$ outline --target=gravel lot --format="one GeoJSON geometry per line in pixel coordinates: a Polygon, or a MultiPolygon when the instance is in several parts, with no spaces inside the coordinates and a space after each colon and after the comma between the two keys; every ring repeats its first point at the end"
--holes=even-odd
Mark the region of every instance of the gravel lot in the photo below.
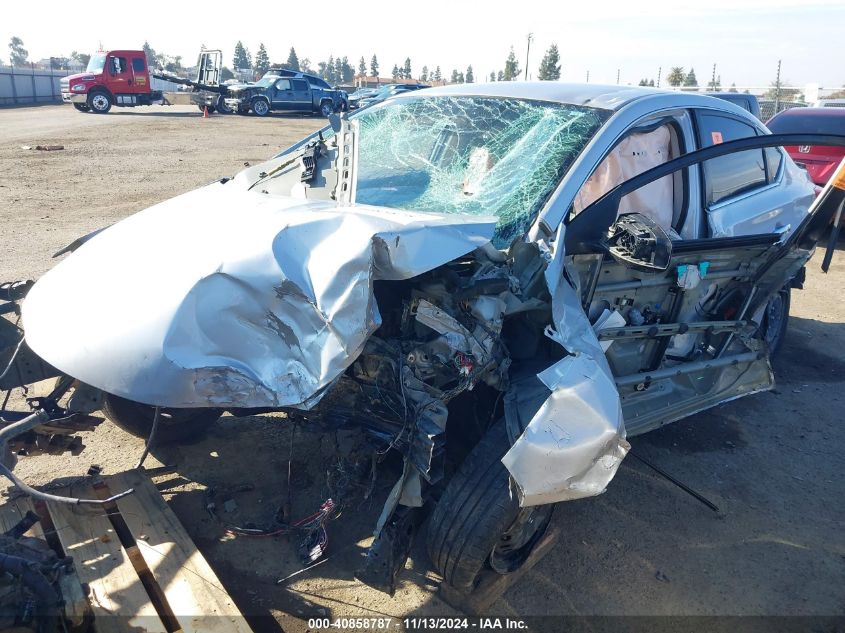
{"type": "MultiPolygon", "coordinates": [[[[497,615],[845,615],[845,442],[842,422],[845,334],[845,257],[839,252],[827,277],[818,270],[819,255],[810,264],[806,289],[793,293],[792,316],[784,348],[775,363],[777,389],[745,398],[633,440],[634,449],[715,502],[722,511],[718,516],[636,461],[628,459],[604,496],[568,504],[561,509],[565,537],[562,543],[497,604],[497,615]]],[[[213,116],[204,120],[194,107],[117,109],[107,116],[77,113],[69,105],[0,110],[0,281],[37,277],[53,265],[50,255],[77,237],[160,201],[262,160],[323,124],[319,118],[213,116]],[[64,151],[42,152],[20,147],[61,143],[64,151]]],[[[274,581],[299,569],[294,543],[280,538],[224,538],[224,524],[269,521],[282,500],[288,453],[293,445],[294,516],[309,515],[326,496],[318,454],[329,454],[320,436],[299,430],[294,437],[282,417],[237,418],[224,417],[197,443],[155,451],[158,462],[175,465],[179,477],[166,497],[246,615],[262,617],[256,628],[272,629],[276,620],[285,631],[306,631],[308,617],[443,615],[455,613],[436,597],[436,584],[421,547],[416,546],[397,595],[392,598],[361,585],[353,578],[391,479],[379,480],[374,499],[348,508],[329,528],[331,559],[280,587],[274,581]],[[205,512],[204,491],[208,485],[236,501],[237,508],[215,520],[205,512]],[[253,491],[234,493],[238,484],[253,484],[253,491]]],[[[16,472],[37,483],[80,476],[95,462],[108,473],[131,467],[141,451],[141,442],[105,422],[87,438],[83,455],[22,459],[16,472]]]]}

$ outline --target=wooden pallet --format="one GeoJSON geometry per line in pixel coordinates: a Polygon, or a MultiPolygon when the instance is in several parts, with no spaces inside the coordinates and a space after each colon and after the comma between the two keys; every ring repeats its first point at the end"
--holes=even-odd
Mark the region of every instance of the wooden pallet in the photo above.
{"type": "Polygon", "coordinates": [[[42,517],[41,526],[35,525],[33,536],[43,536],[64,554],[74,558],[78,577],[89,586],[89,600],[95,617],[94,624],[98,633],[117,633],[145,631],[152,633],[196,632],[227,633],[249,633],[249,627],[219,580],[151,481],[144,473],[134,470],[104,478],[100,482],[80,484],[55,493],[85,498],[105,498],[129,488],[135,493],[120,499],[106,508],[52,503],[32,505],[28,499],[21,498],[0,507],[0,524],[7,530],[32,507],[42,517]]]}

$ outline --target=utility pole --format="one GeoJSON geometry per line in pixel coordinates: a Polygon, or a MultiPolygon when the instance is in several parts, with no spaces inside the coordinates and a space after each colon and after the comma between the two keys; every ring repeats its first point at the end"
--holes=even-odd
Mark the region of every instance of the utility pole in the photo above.
{"type": "Polygon", "coordinates": [[[586,83],[589,83],[590,74],[590,70],[587,70],[586,75],[586,83]]]}
{"type": "Polygon", "coordinates": [[[617,75],[616,84],[619,85],[620,81],[620,70],[622,69],[617,69],[617,75]]]}
{"type": "Polygon", "coordinates": [[[714,63],[713,66],[711,80],[711,89],[712,91],[716,91],[716,63],[714,63]]]}
{"type": "Polygon", "coordinates": [[[529,33],[527,36],[527,46],[525,66],[525,71],[524,78],[526,82],[528,79],[528,64],[530,49],[530,45],[533,38],[533,33],[529,33]]]}
{"type": "Polygon", "coordinates": [[[658,70],[657,79],[657,83],[656,87],[658,88],[660,87],[662,70],[662,66],[659,66],[658,70]]]}
{"type": "Polygon", "coordinates": [[[776,79],[776,87],[775,104],[774,113],[777,114],[780,110],[779,108],[780,104],[781,82],[781,60],[779,60],[778,65],[776,79]]]}

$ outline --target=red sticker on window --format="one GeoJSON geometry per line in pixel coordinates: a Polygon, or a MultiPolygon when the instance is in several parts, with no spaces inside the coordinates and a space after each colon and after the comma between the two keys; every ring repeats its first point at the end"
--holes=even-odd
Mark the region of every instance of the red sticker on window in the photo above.
{"type": "Polygon", "coordinates": [[[717,144],[721,144],[723,141],[722,133],[717,131],[712,131],[711,134],[712,141],[714,145],[717,144]]]}

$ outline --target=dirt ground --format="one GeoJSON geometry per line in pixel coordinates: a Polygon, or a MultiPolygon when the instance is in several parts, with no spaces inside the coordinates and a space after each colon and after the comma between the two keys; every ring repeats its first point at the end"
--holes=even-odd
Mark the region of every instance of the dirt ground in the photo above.
{"type": "MultiPolygon", "coordinates": [[[[792,315],[784,347],[775,364],[777,389],[721,406],[632,441],[633,449],[716,503],[722,512],[714,513],[632,458],[626,460],[605,495],[560,507],[565,539],[495,606],[496,615],[845,615],[845,444],[842,423],[845,335],[845,254],[840,252],[827,276],[818,269],[819,255],[810,263],[806,290],[793,292],[792,315]]],[[[269,524],[283,499],[288,455],[293,455],[293,516],[308,516],[327,497],[323,460],[334,440],[298,429],[294,435],[283,417],[224,418],[195,443],[155,451],[150,467],[160,463],[176,466],[174,485],[165,496],[244,613],[255,618],[256,628],[306,631],[308,617],[443,615],[456,613],[436,596],[436,577],[429,569],[420,537],[393,599],[353,579],[392,477],[381,477],[370,500],[353,502],[329,528],[329,560],[279,586],[275,582],[301,568],[294,543],[285,538],[229,538],[223,535],[226,524],[269,524]],[[237,507],[213,517],[205,512],[207,486],[214,488],[218,502],[231,498],[237,507]],[[236,492],[245,483],[254,489],[236,492]]],[[[77,237],[160,201],[257,163],[324,123],[313,118],[215,116],[204,120],[196,109],[188,107],[119,109],[106,116],[79,113],[68,106],[0,110],[0,281],[37,277],[55,264],[50,255],[77,237]],[[20,147],[61,143],[63,151],[43,152],[20,147]]],[[[81,476],[95,462],[110,474],[133,466],[143,443],[106,422],[86,438],[87,447],[81,456],[23,458],[15,471],[37,485],[81,476]]]]}

